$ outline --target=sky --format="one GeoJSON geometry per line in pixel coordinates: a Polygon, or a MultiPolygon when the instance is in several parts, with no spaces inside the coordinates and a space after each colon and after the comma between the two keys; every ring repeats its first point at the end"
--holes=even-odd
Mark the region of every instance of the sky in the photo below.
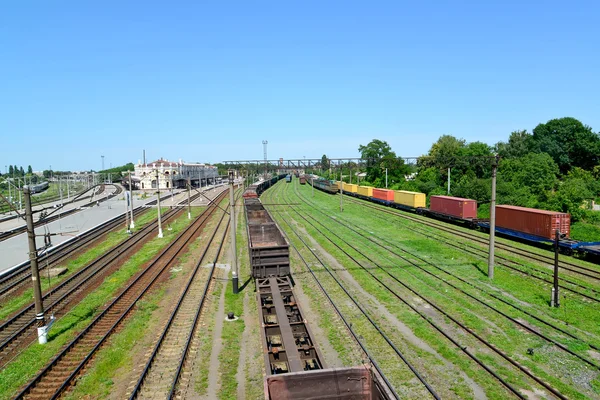
{"type": "Polygon", "coordinates": [[[213,163],[229,160],[263,159],[263,140],[267,140],[268,159],[334,158],[359,157],[358,147],[375,139],[386,140],[398,156],[411,157],[424,154],[441,135],[448,134],[467,140],[492,144],[507,139],[511,131],[532,128],[553,118],[572,116],[600,132],[600,30],[598,1],[282,1],[55,1],[49,2],[3,2],[0,19],[0,164],[59,170],[101,170],[103,157],[106,168],[140,160],[145,148],[147,161],[159,158],[213,163]]]}

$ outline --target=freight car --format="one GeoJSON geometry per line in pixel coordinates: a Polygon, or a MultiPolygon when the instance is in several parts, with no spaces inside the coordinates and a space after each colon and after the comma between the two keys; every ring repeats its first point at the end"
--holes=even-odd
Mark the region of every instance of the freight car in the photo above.
{"type": "Polygon", "coordinates": [[[244,200],[247,223],[248,244],[252,274],[253,278],[266,278],[270,276],[287,276],[290,272],[289,245],[279,228],[268,212],[264,207],[258,198],[245,198],[244,200]]]}
{"type": "Polygon", "coordinates": [[[369,400],[390,400],[392,396],[378,373],[367,366],[327,369],[293,289],[289,265],[289,246],[287,240],[258,197],[267,186],[266,184],[260,189],[261,183],[248,191],[249,195],[244,197],[244,207],[247,220],[247,226],[250,260],[257,293],[257,304],[262,328],[261,333],[266,374],[264,382],[264,392],[266,400],[297,400],[311,398],[326,398],[334,400],[360,399],[369,400]]]}
{"type": "Polygon", "coordinates": [[[290,174],[289,174],[288,175],[287,174],[285,178],[286,182],[287,183],[291,183],[292,179],[292,175],[290,174]]]}
{"type": "Polygon", "coordinates": [[[299,182],[301,185],[305,185],[306,183],[306,178],[303,174],[301,177],[300,175],[299,182]]]}
{"type": "Polygon", "coordinates": [[[477,221],[477,203],[475,200],[457,197],[445,196],[434,196],[430,196],[430,208],[421,210],[421,213],[438,219],[443,219],[456,222],[465,223],[469,226],[474,227],[477,221]]]}
{"type": "MultiPolygon", "coordinates": [[[[430,208],[426,208],[426,196],[422,193],[406,191],[394,191],[394,201],[386,190],[382,189],[337,182],[342,188],[344,194],[407,211],[463,225],[470,228],[484,231],[489,233],[489,219],[477,219],[477,202],[472,199],[467,199],[448,196],[430,196],[430,208]]],[[[550,243],[554,241],[554,237],[549,234],[540,235],[533,232],[546,230],[550,233],[550,228],[520,226],[521,222],[511,220],[515,218],[522,218],[514,215],[503,220],[504,210],[523,210],[523,207],[497,205],[497,213],[496,232],[509,238],[527,242],[531,244],[542,243],[550,243]]],[[[575,251],[600,257],[600,242],[583,242],[569,239],[570,229],[567,217],[563,216],[561,220],[561,237],[559,244],[562,251],[569,254],[575,251]]],[[[534,209],[526,209],[530,212],[537,212],[555,214],[564,214],[534,209]]],[[[329,193],[335,193],[335,191],[325,189],[315,183],[315,187],[329,193]]],[[[541,220],[530,224],[545,224],[541,220]]]]}

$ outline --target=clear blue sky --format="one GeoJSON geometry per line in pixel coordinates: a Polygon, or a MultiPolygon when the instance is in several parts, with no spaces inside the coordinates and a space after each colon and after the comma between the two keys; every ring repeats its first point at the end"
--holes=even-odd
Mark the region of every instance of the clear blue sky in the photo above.
{"type": "Polygon", "coordinates": [[[411,1],[269,1],[234,2],[98,1],[5,2],[0,13],[0,164],[32,165],[35,170],[100,169],[103,154],[106,167],[139,161],[145,148],[148,159],[164,158],[209,162],[237,159],[262,159],[262,139],[268,140],[268,158],[317,158],[326,153],[331,158],[358,156],[358,146],[375,138],[386,140],[401,157],[424,154],[441,134],[451,134],[469,141],[481,140],[490,144],[506,139],[512,130],[531,129],[548,119],[571,116],[600,131],[600,23],[600,2],[556,1],[411,1]]]}

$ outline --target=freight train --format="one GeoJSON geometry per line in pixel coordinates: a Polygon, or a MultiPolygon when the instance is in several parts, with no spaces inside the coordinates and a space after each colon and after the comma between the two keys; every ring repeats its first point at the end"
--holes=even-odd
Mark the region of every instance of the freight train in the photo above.
{"type": "MultiPolygon", "coordinates": [[[[477,200],[446,196],[430,196],[430,206],[426,208],[426,197],[424,193],[396,190],[391,190],[327,180],[320,177],[311,176],[308,182],[314,182],[314,187],[331,194],[342,192],[347,195],[426,216],[461,224],[474,229],[489,232],[490,226],[489,219],[477,219],[477,200]]],[[[556,230],[560,230],[559,249],[566,254],[571,254],[576,251],[585,254],[589,254],[596,257],[600,256],[600,242],[583,242],[570,239],[570,215],[565,213],[513,206],[499,205],[496,208],[496,232],[509,238],[534,244],[544,243],[549,244],[554,243],[556,230]]]]}
{"type": "Polygon", "coordinates": [[[266,375],[264,382],[264,391],[266,400],[297,400],[309,398],[389,400],[388,392],[381,383],[382,381],[376,371],[367,366],[328,369],[323,361],[323,357],[315,341],[292,286],[289,251],[289,244],[279,227],[259,199],[260,194],[278,180],[286,176],[281,175],[266,181],[259,182],[248,187],[243,194],[244,207],[246,216],[249,253],[252,275],[255,280],[257,296],[257,304],[262,327],[261,334],[266,375]]]}

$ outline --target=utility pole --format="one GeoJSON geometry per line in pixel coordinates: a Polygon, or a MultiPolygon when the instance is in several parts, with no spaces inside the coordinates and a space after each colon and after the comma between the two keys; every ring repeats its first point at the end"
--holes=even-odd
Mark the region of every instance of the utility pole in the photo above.
{"type": "Polygon", "coordinates": [[[266,140],[264,140],[262,141],[264,153],[264,159],[265,167],[264,180],[268,179],[267,178],[267,147],[268,141],[266,140]]]}
{"type": "Polygon", "coordinates": [[[128,197],[129,193],[127,192],[125,192],[125,204],[126,208],[125,213],[125,225],[126,231],[128,234],[131,233],[130,229],[129,228],[129,201],[128,197]]]}
{"type": "Polygon", "coordinates": [[[38,259],[35,238],[35,234],[32,209],[31,200],[31,195],[29,187],[24,187],[23,191],[25,199],[25,211],[29,250],[29,255],[34,293],[35,308],[38,331],[38,340],[41,345],[47,342],[45,323],[44,311],[38,266],[38,259]]]}
{"type": "Polygon", "coordinates": [[[134,229],[135,227],[134,218],[134,214],[133,210],[134,210],[133,204],[133,200],[132,183],[131,172],[129,172],[129,189],[130,199],[129,197],[130,203],[130,214],[131,212],[130,218],[131,222],[130,223],[130,229],[134,229]]]}
{"type": "Polygon", "coordinates": [[[343,212],[343,190],[342,169],[340,164],[340,189],[340,212],[343,212]]]}
{"type": "Polygon", "coordinates": [[[104,155],[101,155],[102,163],[102,170],[104,170],[104,155]]]}
{"type": "Polygon", "coordinates": [[[230,227],[231,239],[232,261],[232,281],[233,293],[236,294],[238,293],[238,272],[237,259],[236,240],[235,217],[235,210],[234,187],[234,170],[228,170],[230,190],[229,189],[230,201],[230,227]]]}
{"type": "Polygon", "coordinates": [[[448,167],[448,171],[447,188],[447,194],[450,195],[450,187],[451,183],[449,182],[451,182],[450,177],[451,169],[452,168],[448,167]]]}
{"type": "Polygon", "coordinates": [[[492,191],[491,195],[490,216],[489,248],[488,269],[488,278],[493,280],[494,276],[494,259],[495,237],[496,201],[496,184],[497,168],[498,164],[499,156],[495,156],[493,160],[492,169],[492,191]]]}
{"type": "Polygon", "coordinates": [[[385,186],[387,190],[388,187],[388,170],[386,167],[385,172],[385,186]]]}
{"type": "Polygon", "coordinates": [[[191,219],[191,206],[190,201],[191,183],[191,179],[188,177],[188,213],[188,219],[191,219]]]}
{"type": "Polygon", "coordinates": [[[559,257],[559,247],[560,233],[558,229],[555,232],[555,239],[554,248],[555,252],[554,263],[553,286],[551,293],[551,307],[560,307],[559,296],[558,271],[559,257]]]}
{"type": "Polygon", "coordinates": [[[158,219],[158,238],[163,238],[162,226],[161,219],[161,215],[160,196],[160,192],[159,177],[158,168],[156,171],[157,197],[157,201],[158,219]]]}

